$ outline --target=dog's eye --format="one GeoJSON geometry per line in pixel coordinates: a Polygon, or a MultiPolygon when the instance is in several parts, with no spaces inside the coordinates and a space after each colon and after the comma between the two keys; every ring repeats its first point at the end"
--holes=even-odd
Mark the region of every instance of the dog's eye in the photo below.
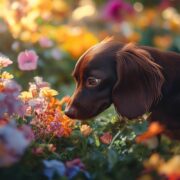
{"type": "Polygon", "coordinates": [[[101,81],[101,79],[98,79],[94,77],[89,77],[86,82],[86,86],[89,87],[94,87],[98,85],[99,85],[99,84],[101,81]]]}

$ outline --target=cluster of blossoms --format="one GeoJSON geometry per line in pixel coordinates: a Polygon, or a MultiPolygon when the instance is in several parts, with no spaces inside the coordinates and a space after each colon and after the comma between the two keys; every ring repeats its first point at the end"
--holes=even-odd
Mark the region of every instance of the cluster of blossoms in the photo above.
{"type": "Polygon", "coordinates": [[[34,128],[35,133],[36,137],[42,137],[46,135],[52,135],[58,137],[62,137],[62,136],[66,137],[70,135],[72,131],[72,128],[75,122],[70,119],[63,113],[62,109],[62,105],[66,102],[67,102],[69,98],[67,97],[64,98],[60,101],[54,97],[58,94],[58,92],[50,88],[49,84],[48,83],[43,81],[41,77],[35,77],[34,79],[34,83],[29,83],[29,89],[30,90],[21,92],[20,99],[24,102],[25,110],[25,115],[28,116],[32,116],[31,124],[34,128]]]}
{"type": "Polygon", "coordinates": [[[62,162],[57,160],[45,160],[43,161],[44,167],[44,174],[48,179],[49,180],[53,179],[53,176],[56,174],[61,177],[64,176],[65,176],[70,180],[74,178],[75,178],[76,175],[81,172],[86,178],[86,179],[90,179],[90,177],[89,173],[85,170],[85,166],[79,158],[77,158],[71,161],[68,161],[65,163],[62,162]]]}
{"type": "Polygon", "coordinates": [[[20,94],[21,88],[17,83],[17,82],[13,80],[13,75],[3,70],[6,67],[13,63],[9,58],[2,56],[0,58],[0,167],[3,166],[8,166],[18,161],[32,140],[33,140],[34,136],[32,132],[30,127],[26,125],[24,125],[17,127],[15,123],[12,119],[16,117],[22,117],[24,114],[24,107],[22,102],[18,97],[20,94]]]}
{"type": "Polygon", "coordinates": [[[0,126],[0,167],[9,166],[14,163],[17,162],[24,153],[26,149],[30,144],[33,139],[34,139],[34,135],[30,127],[26,125],[20,126],[22,127],[17,127],[14,121],[12,121],[6,125],[0,126]]]}
{"type": "MultiPolygon", "coordinates": [[[[177,180],[179,180],[180,176],[180,155],[176,155],[172,157],[172,158],[167,161],[158,154],[157,153],[153,153],[148,160],[144,161],[144,166],[146,170],[145,172],[149,172],[154,171],[158,173],[159,175],[164,176],[166,176],[162,179],[177,180]]],[[[150,175],[148,178],[151,178],[150,175]]],[[[147,175],[145,174],[146,177],[147,178],[147,175]]],[[[142,178],[143,180],[143,177],[142,178]]]]}
{"type": "Polygon", "coordinates": [[[12,62],[10,59],[9,59],[3,56],[1,56],[0,59],[0,108],[0,120],[8,119],[13,115],[23,115],[23,106],[18,96],[20,94],[21,88],[13,79],[13,75],[3,70],[3,69],[13,63],[12,62]]]}

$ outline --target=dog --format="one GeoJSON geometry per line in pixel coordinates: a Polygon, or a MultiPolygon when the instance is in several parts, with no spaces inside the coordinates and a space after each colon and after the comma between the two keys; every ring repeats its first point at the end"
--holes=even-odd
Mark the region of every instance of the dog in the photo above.
{"type": "Polygon", "coordinates": [[[147,118],[151,122],[157,121],[165,127],[165,134],[176,139],[180,139],[180,54],[173,52],[164,52],[152,47],[144,46],[139,46],[132,43],[123,44],[119,41],[112,38],[107,39],[109,40],[105,40],[87,50],[79,59],[72,74],[76,82],[76,88],[65,110],[65,114],[70,118],[83,120],[88,119],[97,115],[113,104],[118,113],[123,117],[130,119],[136,118],[148,112],[152,114],[147,118]]]}

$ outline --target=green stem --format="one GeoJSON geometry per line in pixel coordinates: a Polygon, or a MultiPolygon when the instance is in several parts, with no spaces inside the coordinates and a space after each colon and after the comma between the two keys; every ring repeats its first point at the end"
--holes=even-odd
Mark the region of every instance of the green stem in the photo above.
{"type": "Polygon", "coordinates": [[[109,149],[111,149],[114,142],[117,138],[121,132],[121,128],[113,138],[108,148],[109,149]]]}
{"type": "Polygon", "coordinates": [[[53,134],[48,142],[48,145],[50,143],[55,136],[55,134],[53,134]]]}

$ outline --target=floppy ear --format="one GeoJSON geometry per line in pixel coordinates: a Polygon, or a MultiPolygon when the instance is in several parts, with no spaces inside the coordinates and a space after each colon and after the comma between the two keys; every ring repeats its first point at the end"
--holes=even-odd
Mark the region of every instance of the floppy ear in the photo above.
{"type": "Polygon", "coordinates": [[[113,102],[116,109],[121,115],[131,119],[141,115],[148,111],[152,104],[157,101],[161,94],[161,88],[164,81],[164,78],[161,72],[161,67],[153,61],[152,57],[147,51],[135,46],[135,45],[130,43],[130,44],[125,45],[122,49],[117,52],[116,58],[116,62],[117,82],[113,88],[112,97],[113,102]]]}

